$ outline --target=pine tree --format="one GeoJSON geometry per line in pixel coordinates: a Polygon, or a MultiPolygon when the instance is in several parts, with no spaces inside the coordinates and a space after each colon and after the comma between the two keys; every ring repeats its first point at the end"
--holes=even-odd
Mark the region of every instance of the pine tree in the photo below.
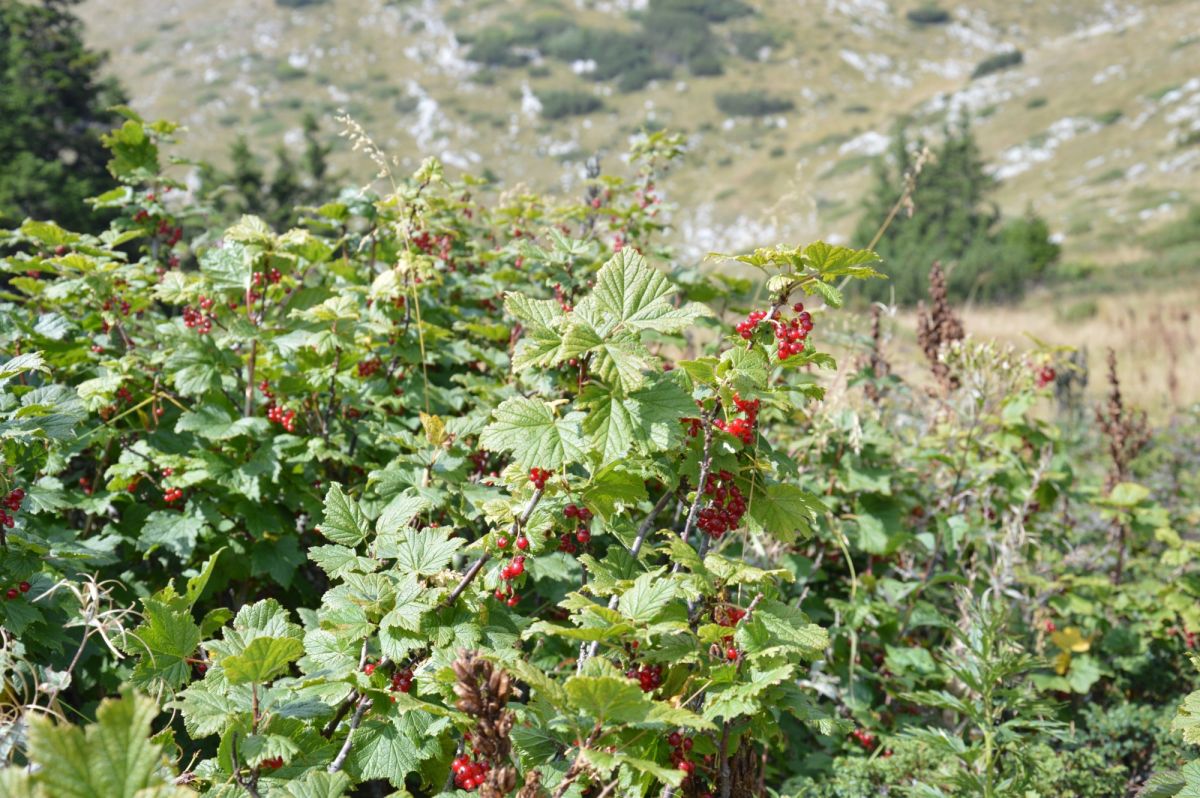
{"type": "Polygon", "coordinates": [[[43,0],[39,4],[7,0],[0,3],[0,140],[0,226],[18,225],[24,218],[53,219],[67,228],[96,232],[104,223],[83,201],[110,188],[112,180],[106,169],[108,157],[99,137],[121,121],[109,108],[125,101],[119,86],[99,74],[104,57],[83,47],[80,21],[70,10],[79,0],[43,0]]]}
{"type": "MultiPolygon", "coordinates": [[[[1047,225],[1030,212],[1026,219],[1001,224],[999,208],[988,199],[998,184],[990,175],[965,117],[957,126],[944,128],[942,142],[934,149],[934,158],[923,166],[912,195],[913,214],[899,213],[876,246],[890,280],[872,283],[864,292],[873,299],[895,298],[901,304],[912,304],[926,294],[930,265],[938,260],[947,266],[948,293],[955,299],[999,300],[1019,296],[1029,281],[1039,276],[1058,255],[1058,247],[1050,242],[1047,225]]],[[[905,175],[913,166],[913,153],[925,146],[922,140],[911,146],[903,128],[895,135],[891,163],[879,166],[875,189],[866,200],[864,214],[855,233],[855,244],[865,247],[899,196],[905,175]]]]}

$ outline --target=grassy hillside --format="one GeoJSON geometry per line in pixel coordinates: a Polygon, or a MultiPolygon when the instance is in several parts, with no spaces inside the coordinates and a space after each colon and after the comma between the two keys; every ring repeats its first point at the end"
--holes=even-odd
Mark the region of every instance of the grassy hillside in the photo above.
{"type": "MultiPolygon", "coordinates": [[[[563,23],[592,36],[592,50],[641,30],[645,3],[590,0],[527,0],[521,3],[450,0],[328,0],[289,8],[274,0],[87,0],[81,7],[93,43],[113,53],[111,68],[127,83],[142,111],[183,120],[194,133],[188,146],[217,159],[237,131],[262,140],[263,151],[280,139],[295,143],[306,110],[327,118],[344,106],[401,159],[413,165],[425,154],[438,154],[450,164],[527,180],[540,187],[571,180],[569,165],[596,151],[616,158],[635,131],[647,123],[680,129],[693,136],[692,164],[667,187],[682,207],[677,221],[683,238],[696,252],[779,236],[799,238],[847,232],[894,121],[902,116],[935,133],[951,109],[966,108],[975,116],[982,145],[1005,184],[999,198],[1010,213],[1032,207],[1048,216],[1072,257],[1111,263],[1139,255],[1128,234],[1176,215],[1197,195],[1200,153],[1200,1],[1121,4],[1091,0],[947,5],[940,15],[915,2],[756,0],[749,11],[707,24],[703,64],[686,60],[641,88],[622,92],[639,51],[614,55],[624,72],[600,81],[585,58],[574,64],[543,50],[590,46],[559,35],[563,23]],[[741,109],[728,98],[757,91],[792,108],[760,117],[728,115],[741,109]],[[550,101],[594,96],[601,109],[550,121],[537,97],[550,101]],[[1019,48],[1023,63],[973,80],[972,73],[989,57],[1019,48]],[[505,56],[511,66],[490,66],[467,59],[498,50],[508,36],[520,39],[505,56]]],[[[681,41],[692,28],[671,22],[651,35],[652,48],[681,41]]],[[[714,0],[675,0],[670,7],[710,10],[723,4],[714,0]]],[[[347,167],[366,173],[366,165],[346,158],[347,167]]]]}

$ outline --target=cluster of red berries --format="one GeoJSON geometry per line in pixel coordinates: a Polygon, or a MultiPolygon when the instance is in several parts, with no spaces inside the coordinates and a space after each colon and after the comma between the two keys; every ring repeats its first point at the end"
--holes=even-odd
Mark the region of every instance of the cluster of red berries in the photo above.
{"type": "Polygon", "coordinates": [[[260,767],[269,770],[276,770],[282,767],[284,763],[282,756],[276,756],[264,760],[260,763],[260,767]]]}
{"type": "Polygon", "coordinates": [[[876,738],[871,732],[860,728],[850,734],[865,750],[872,750],[876,745],[876,738]]]}
{"type": "Polygon", "coordinates": [[[787,322],[773,321],[774,331],[777,342],[777,356],[780,361],[803,352],[805,348],[805,341],[813,326],[810,313],[806,312],[802,303],[797,303],[793,306],[793,310],[797,315],[787,322]]]}
{"type": "Polygon", "coordinates": [[[739,395],[734,394],[734,403],[741,417],[736,417],[728,422],[721,419],[714,420],[714,426],[736,437],[746,445],[752,445],[754,437],[754,430],[761,402],[757,399],[751,400],[743,400],[739,395]]]}
{"type": "Polygon", "coordinates": [[[751,312],[745,320],[737,325],[736,329],[739,335],[745,340],[751,340],[758,325],[767,316],[767,312],[762,310],[757,310],[751,312]]]}
{"type": "Polygon", "coordinates": [[[460,789],[467,790],[474,790],[483,784],[486,780],[490,767],[485,761],[473,761],[465,754],[454,759],[451,765],[451,769],[454,774],[455,785],[460,789]]]}
{"type": "Polygon", "coordinates": [[[713,610],[713,618],[714,622],[721,626],[728,627],[734,627],[746,616],[747,611],[741,608],[730,605],[720,605],[713,610]]]}
{"type": "MultiPolygon", "coordinates": [[[[796,303],[792,309],[796,315],[786,322],[780,319],[780,312],[777,308],[771,315],[770,323],[773,327],[777,344],[778,360],[784,360],[793,355],[803,353],[805,346],[804,342],[813,328],[811,314],[804,309],[803,303],[796,303]]],[[[750,312],[747,319],[736,326],[737,333],[745,340],[751,340],[759,324],[767,319],[768,313],[762,310],[750,312]]]]}
{"type": "Polygon", "coordinates": [[[535,467],[530,469],[529,476],[530,481],[536,489],[543,490],[549,478],[553,475],[553,471],[535,467]]]}
{"type": "MultiPolygon", "coordinates": [[[[509,542],[508,538],[504,535],[500,535],[495,538],[495,543],[498,549],[503,550],[507,549],[509,542]]],[[[529,540],[522,535],[517,537],[515,544],[519,550],[524,551],[528,549],[529,545],[529,540]]]]}
{"type": "Polygon", "coordinates": [[[391,678],[391,690],[394,692],[398,691],[404,693],[409,693],[412,687],[413,675],[411,668],[404,668],[396,671],[391,678]]]}
{"type": "Polygon", "coordinates": [[[701,530],[715,538],[720,538],[724,533],[737,528],[747,508],[747,503],[743,494],[733,481],[733,475],[724,469],[714,475],[709,473],[705,487],[705,494],[712,497],[712,501],[700,511],[697,524],[701,530]]]}
{"type": "Polygon", "coordinates": [[[22,594],[30,592],[31,587],[30,583],[26,581],[21,581],[17,587],[7,589],[5,595],[8,600],[15,600],[22,594]]]}
{"type": "Polygon", "coordinates": [[[295,420],[296,414],[295,410],[287,409],[272,403],[267,410],[267,418],[272,422],[280,424],[286,431],[290,433],[295,431],[295,420]]]}
{"type": "MultiPolygon", "coordinates": [[[[128,301],[122,300],[120,303],[119,308],[122,315],[128,316],[132,307],[128,301]]],[[[110,298],[103,303],[102,308],[105,311],[111,311],[114,305],[114,299],[110,298]]]]}
{"type": "Polygon", "coordinates": [[[177,487],[172,487],[164,490],[163,495],[164,502],[173,503],[182,499],[184,493],[182,489],[177,487]]]}
{"type": "Polygon", "coordinates": [[[1036,382],[1039,389],[1055,381],[1057,374],[1053,366],[1047,364],[1042,366],[1036,373],[1036,382]]]}
{"type": "Polygon", "coordinates": [[[441,236],[434,236],[428,231],[421,231],[412,237],[413,244],[425,254],[429,254],[438,249],[438,256],[443,260],[449,260],[453,238],[448,233],[441,236]]]}
{"type": "Polygon", "coordinates": [[[573,310],[573,307],[568,300],[561,283],[555,283],[553,288],[556,300],[564,312],[569,313],[573,310]]]}
{"type": "Polygon", "coordinates": [[[358,362],[357,367],[357,377],[364,379],[373,376],[382,366],[382,361],[378,357],[358,362]]]}
{"type": "Polygon", "coordinates": [[[160,221],[157,227],[157,234],[165,239],[165,242],[168,247],[172,247],[182,239],[183,232],[183,228],[179,226],[172,226],[165,219],[160,221]]]}
{"type": "Polygon", "coordinates": [[[661,665],[644,665],[639,668],[634,666],[625,672],[626,678],[637,679],[643,692],[652,692],[662,684],[662,673],[663,669],[661,665]]]}
{"type": "Polygon", "coordinates": [[[693,749],[693,741],[691,737],[685,737],[677,731],[673,731],[667,736],[667,741],[672,748],[671,761],[675,767],[689,776],[694,772],[695,763],[688,759],[688,753],[693,749]]]}
{"type": "Polygon", "coordinates": [[[281,274],[278,269],[273,268],[268,272],[254,272],[252,276],[252,282],[255,287],[262,287],[265,283],[278,284],[281,280],[281,274]]]}
{"type": "MultiPolygon", "coordinates": [[[[500,578],[509,584],[497,589],[494,593],[496,599],[504,602],[510,607],[515,607],[520,598],[511,585],[512,581],[525,572],[525,555],[517,555],[507,564],[500,569],[500,578]]],[[[523,550],[528,547],[528,541],[524,536],[517,538],[517,547],[523,550]]],[[[507,539],[502,538],[497,540],[497,545],[501,548],[507,547],[507,539]],[[500,546],[500,539],[504,540],[504,545],[500,546]]]]}
{"type": "Polygon", "coordinates": [[[79,484],[84,494],[89,496],[93,494],[94,490],[90,483],[90,479],[86,476],[81,476],[78,481],[79,484]]]}
{"type": "Polygon", "coordinates": [[[19,511],[24,498],[26,494],[22,488],[15,488],[1,501],[8,512],[0,508],[0,526],[11,528],[15,526],[15,513],[19,511]],[[9,515],[10,511],[14,515],[9,515]]]}
{"type": "Polygon", "coordinates": [[[186,328],[195,329],[198,334],[206,334],[212,331],[212,317],[207,314],[188,306],[183,309],[183,321],[186,328]]]}
{"type": "Polygon", "coordinates": [[[580,546],[587,546],[590,542],[591,534],[590,530],[586,525],[592,518],[592,512],[585,507],[568,504],[564,510],[564,516],[569,519],[577,520],[580,524],[573,534],[569,532],[561,534],[559,542],[559,550],[568,554],[575,554],[580,546]]]}

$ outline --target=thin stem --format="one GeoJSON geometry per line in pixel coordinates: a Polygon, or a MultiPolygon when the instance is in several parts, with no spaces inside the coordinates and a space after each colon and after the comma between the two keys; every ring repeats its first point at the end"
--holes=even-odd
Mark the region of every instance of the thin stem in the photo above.
{"type": "Polygon", "coordinates": [[[254,400],[256,363],[258,348],[258,341],[256,337],[252,342],[251,349],[247,366],[247,382],[245,390],[245,394],[243,412],[243,417],[250,417],[254,411],[254,400]]]}
{"type": "Polygon", "coordinates": [[[238,785],[248,793],[253,798],[261,798],[257,790],[257,770],[252,771],[252,775],[250,779],[244,778],[240,772],[241,768],[239,762],[237,744],[237,732],[232,732],[231,743],[231,765],[234,779],[238,785]]]}
{"type": "MultiPolygon", "coordinates": [[[[639,527],[634,541],[630,548],[630,555],[636,560],[642,546],[657,517],[675,494],[668,490],[660,498],[639,527]]],[[[596,640],[591,643],[585,656],[581,657],[580,667],[582,667],[582,662],[597,655],[600,640],[596,640]]],[[[615,610],[619,602],[619,596],[615,593],[608,602],[608,609],[615,610]]]]}
{"type": "Polygon", "coordinates": [[[327,769],[329,773],[335,773],[341,770],[351,749],[354,733],[361,723],[366,711],[371,705],[372,701],[369,696],[363,695],[358,701],[355,712],[350,722],[347,735],[338,754],[330,764],[327,769]]]}
{"type": "MultiPolygon", "coordinates": [[[[698,518],[699,509],[705,495],[705,488],[711,468],[711,448],[714,436],[714,430],[713,421],[720,407],[719,402],[711,412],[701,416],[704,428],[704,441],[698,482],[696,488],[696,493],[690,508],[684,528],[680,535],[681,539],[687,543],[698,518]]],[[[676,562],[673,572],[677,572],[682,565],[676,562]]]]}
{"type": "MultiPolygon", "coordinates": [[[[446,599],[442,602],[442,606],[449,606],[455,602],[482,570],[484,566],[491,558],[491,553],[485,552],[470,566],[460,582],[446,599]]],[[[510,529],[510,535],[514,540],[528,521],[544,494],[544,489],[537,488],[521,516],[515,519],[510,529]]]]}

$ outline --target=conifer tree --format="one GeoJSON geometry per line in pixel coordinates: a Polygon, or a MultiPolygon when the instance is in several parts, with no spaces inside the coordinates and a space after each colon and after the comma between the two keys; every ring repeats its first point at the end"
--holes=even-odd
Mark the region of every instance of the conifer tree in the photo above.
{"type": "Polygon", "coordinates": [[[99,137],[121,121],[110,108],[125,101],[117,83],[101,75],[103,56],[84,47],[80,21],[71,11],[78,0],[44,0],[35,3],[6,0],[0,6],[0,140],[0,226],[16,225],[26,218],[51,219],[72,230],[95,231],[105,223],[85,202],[86,198],[100,194],[112,184],[106,169],[108,157],[99,137]]]}

